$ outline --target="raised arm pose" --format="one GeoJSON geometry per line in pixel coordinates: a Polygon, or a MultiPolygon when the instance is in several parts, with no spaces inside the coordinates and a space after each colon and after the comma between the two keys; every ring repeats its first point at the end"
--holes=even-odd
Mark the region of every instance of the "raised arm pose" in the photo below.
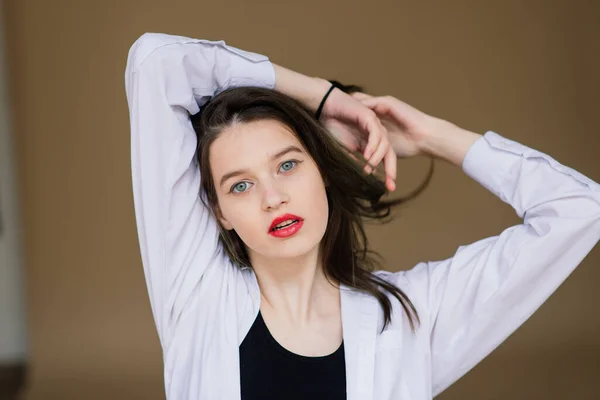
{"type": "Polygon", "coordinates": [[[161,34],[145,34],[136,41],[128,54],[126,88],[131,120],[132,175],[136,216],[142,260],[153,313],[163,351],[167,399],[431,399],[471,369],[523,323],[569,275],[600,239],[600,185],[548,156],[490,131],[482,136],[426,114],[394,98],[345,93],[322,79],[307,77],[271,63],[267,57],[214,42],[161,34]],[[441,261],[422,262],[405,272],[378,272],[363,230],[363,219],[386,219],[391,208],[403,200],[383,201],[384,193],[395,190],[396,158],[424,155],[448,160],[512,207],[524,221],[495,236],[459,248],[451,258],[441,261]],[[380,164],[385,168],[385,183],[370,172],[380,164]]]}

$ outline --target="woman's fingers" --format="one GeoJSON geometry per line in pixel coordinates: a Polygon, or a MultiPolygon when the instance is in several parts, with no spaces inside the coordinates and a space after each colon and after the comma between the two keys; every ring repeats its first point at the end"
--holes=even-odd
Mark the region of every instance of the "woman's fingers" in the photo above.
{"type": "Polygon", "coordinates": [[[390,192],[395,190],[396,186],[395,184],[397,175],[397,155],[392,147],[389,143],[386,145],[382,144],[378,150],[378,151],[385,151],[383,156],[383,160],[379,160],[374,154],[373,161],[369,162],[365,168],[365,172],[370,173],[379,165],[380,161],[383,161],[385,176],[385,182],[386,186],[390,192]]]}
{"type": "Polygon", "coordinates": [[[372,110],[377,116],[382,117],[386,116],[391,118],[396,122],[404,126],[418,124],[422,124],[426,115],[412,106],[393,97],[389,96],[385,96],[383,97],[372,97],[361,100],[364,105],[372,110]]]}
{"type": "Polygon", "coordinates": [[[367,161],[367,165],[364,170],[368,173],[372,172],[374,168],[376,168],[383,159],[388,151],[390,146],[390,144],[386,133],[381,139],[377,148],[371,157],[367,161]]]}
{"type": "Polygon", "coordinates": [[[363,155],[365,159],[369,161],[378,147],[381,140],[384,135],[385,129],[381,123],[379,119],[373,111],[367,110],[368,112],[364,118],[364,121],[361,125],[360,123],[362,131],[368,134],[367,144],[364,151],[363,155]]]}
{"type": "Polygon", "coordinates": [[[396,187],[397,167],[397,156],[395,152],[390,145],[388,151],[385,155],[384,160],[384,167],[386,178],[386,186],[390,192],[394,191],[396,187]]]}
{"type": "Polygon", "coordinates": [[[397,118],[397,116],[393,107],[390,103],[382,98],[371,97],[360,101],[369,108],[374,111],[376,115],[381,116],[388,115],[392,117],[397,118]]]}
{"type": "MultiPolygon", "coordinates": [[[[364,169],[369,175],[383,161],[386,176],[385,180],[386,186],[390,191],[395,190],[396,166],[396,155],[391,145],[387,130],[381,121],[377,113],[382,107],[376,100],[378,99],[362,93],[354,93],[351,97],[338,91],[333,91],[331,100],[325,114],[334,120],[338,119],[358,128],[353,134],[349,131],[338,129],[337,136],[345,146],[347,150],[353,150],[351,144],[355,143],[361,148],[364,143],[363,156],[366,162],[364,169]],[[361,140],[367,139],[365,143],[361,140]]],[[[331,127],[335,128],[335,124],[331,127]]]]}
{"type": "Polygon", "coordinates": [[[351,94],[351,96],[360,101],[362,101],[374,97],[365,93],[359,92],[355,92],[351,94]]]}

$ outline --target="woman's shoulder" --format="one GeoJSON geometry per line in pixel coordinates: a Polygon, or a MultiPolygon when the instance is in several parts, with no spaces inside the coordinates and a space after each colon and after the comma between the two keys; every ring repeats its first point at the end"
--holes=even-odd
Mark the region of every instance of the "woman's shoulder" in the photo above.
{"type": "Polygon", "coordinates": [[[397,285],[405,286],[410,285],[413,280],[418,278],[418,276],[423,274],[427,269],[428,263],[424,262],[420,262],[411,268],[406,270],[395,271],[383,270],[378,270],[371,272],[376,276],[390,283],[397,285]]]}
{"type": "Polygon", "coordinates": [[[429,262],[421,262],[407,270],[394,271],[382,270],[373,271],[373,274],[379,278],[395,286],[402,291],[405,295],[415,303],[419,303],[428,291],[428,288],[431,282],[429,273],[431,266],[429,262]]]}
{"type": "Polygon", "coordinates": [[[403,270],[394,272],[386,270],[377,270],[372,272],[374,275],[391,283],[399,279],[405,279],[405,272],[407,272],[403,270]]]}
{"type": "MultiPolygon", "coordinates": [[[[411,296],[415,290],[415,285],[411,283],[411,280],[409,271],[403,270],[394,272],[386,270],[378,270],[372,272],[376,277],[386,282],[391,284],[399,289],[407,295],[411,296]]],[[[388,297],[393,297],[388,291],[388,297]]]]}
{"type": "Polygon", "coordinates": [[[379,270],[372,272],[378,277],[396,285],[402,288],[407,287],[428,287],[437,281],[443,278],[445,272],[452,261],[452,257],[447,259],[436,261],[419,262],[412,267],[408,269],[395,272],[384,270],[379,270]]]}

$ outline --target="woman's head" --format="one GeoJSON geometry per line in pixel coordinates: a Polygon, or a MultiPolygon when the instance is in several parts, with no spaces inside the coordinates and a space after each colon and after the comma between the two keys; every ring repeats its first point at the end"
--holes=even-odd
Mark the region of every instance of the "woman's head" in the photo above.
{"type": "Polygon", "coordinates": [[[230,120],[228,124],[219,131],[214,133],[213,140],[208,151],[208,164],[212,180],[211,187],[204,187],[214,192],[217,201],[212,204],[218,219],[225,234],[244,244],[250,259],[261,258],[271,260],[298,257],[317,250],[326,230],[328,219],[328,203],[323,178],[317,164],[301,140],[301,135],[296,135],[288,125],[278,119],[250,119],[243,122],[244,113],[230,120]],[[289,214],[299,217],[303,225],[293,236],[279,237],[283,230],[271,227],[273,220],[289,214]]]}
{"type": "Polygon", "coordinates": [[[362,166],[352,159],[303,106],[285,95],[266,89],[245,87],[227,90],[215,97],[203,107],[202,112],[191,118],[198,137],[198,160],[201,171],[201,188],[206,194],[205,204],[219,222],[220,240],[226,253],[236,265],[251,267],[250,255],[271,259],[297,257],[312,251],[317,251],[326,277],[376,296],[383,306],[387,324],[390,317],[391,302],[381,289],[388,291],[401,302],[408,315],[416,313],[410,302],[400,290],[370,273],[375,264],[370,254],[362,219],[382,219],[389,216],[391,206],[400,203],[402,199],[390,202],[381,199],[386,192],[385,184],[374,176],[365,174],[362,166]],[[288,213],[303,218],[303,227],[293,236],[282,238],[274,236],[270,230],[272,219],[288,213]]]}

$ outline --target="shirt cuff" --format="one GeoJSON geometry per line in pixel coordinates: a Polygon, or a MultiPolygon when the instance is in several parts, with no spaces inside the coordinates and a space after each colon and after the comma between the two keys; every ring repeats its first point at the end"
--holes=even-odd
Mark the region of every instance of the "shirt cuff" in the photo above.
{"type": "Polygon", "coordinates": [[[504,201],[508,201],[502,193],[503,184],[512,176],[510,172],[512,168],[519,159],[531,149],[521,144],[506,138],[492,131],[488,131],[471,146],[466,155],[462,165],[463,172],[500,198],[504,201]]]}
{"type": "Polygon", "coordinates": [[[245,51],[232,46],[228,46],[222,41],[218,42],[221,46],[231,53],[230,66],[230,79],[228,83],[221,88],[218,89],[217,94],[230,87],[254,86],[264,88],[273,89],[275,85],[275,72],[272,64],[267,56],[256,53],[245,51]]]}
{"type": "Polygon", "coordinates": [[[579,172],[560,163],[546,154],[504,137],[493,131],[488,131],[471,146],[462,164],[462,168],[465,173],[504,201],[508,202],[502,190],[507,182],[517,178],[520,170],[520,163],[523,158],[543,160],[549,164],[554,170],[570,176],[595,191],[598,191],[598,184],[579,172]]]}

